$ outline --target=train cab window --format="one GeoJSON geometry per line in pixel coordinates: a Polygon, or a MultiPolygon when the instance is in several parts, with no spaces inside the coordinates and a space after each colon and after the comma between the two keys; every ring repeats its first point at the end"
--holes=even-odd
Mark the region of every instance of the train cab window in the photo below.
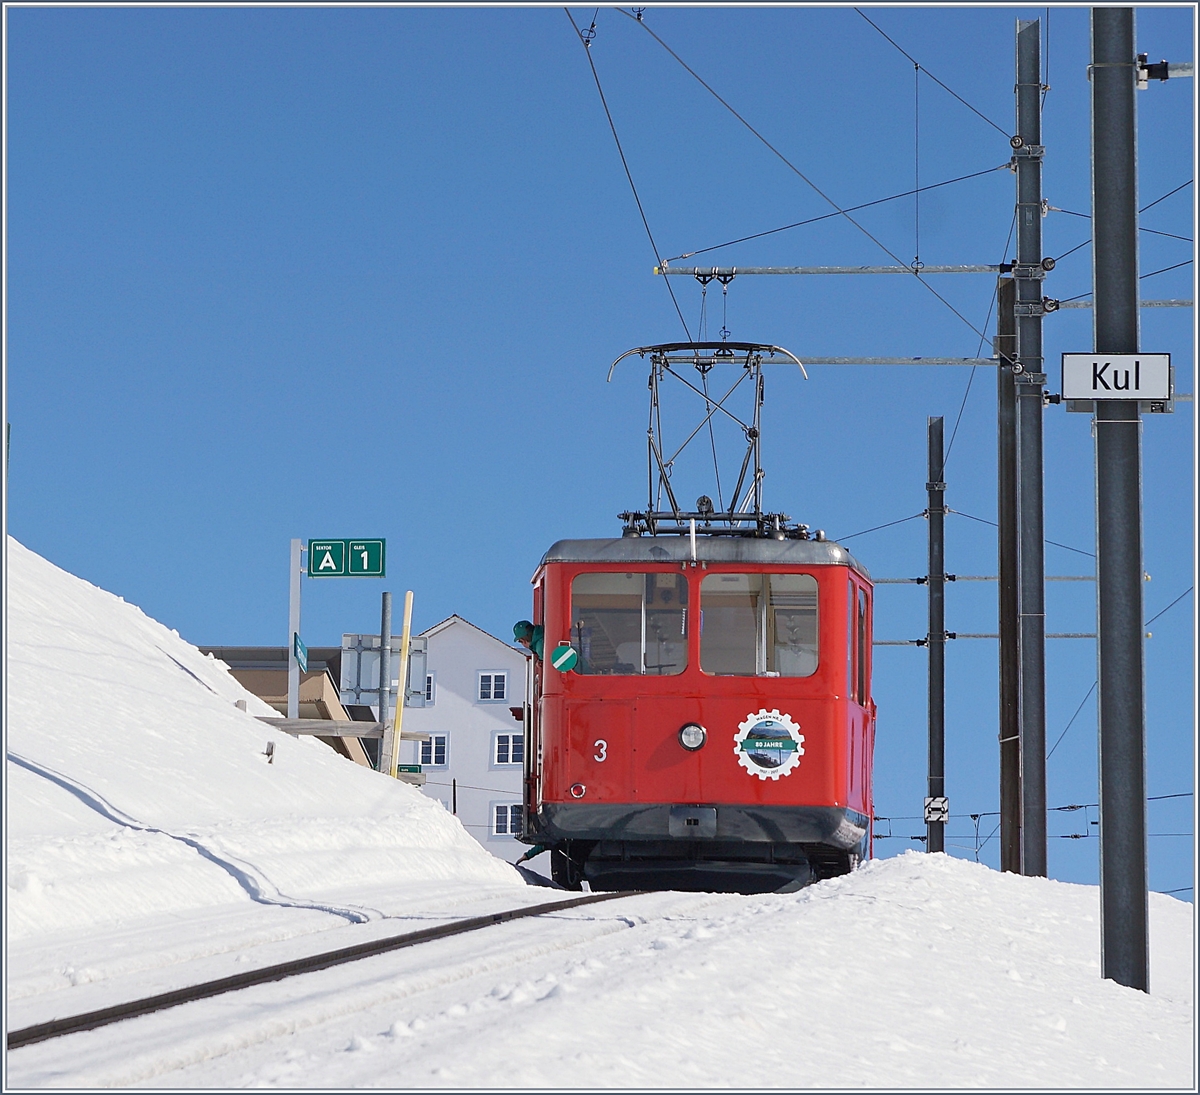
{"type": "Polygon", "coordinates": [[[572,582],[571,641],[580,654],[577,672],[587,675],[678,675],[687,667],[687,584],[685,576],[679,572],[655,573],[579,573],[572,582]]]}
{"type": "Polygon", "coordinates": [[[769,575],[770,593],[767,641],[768,671],[776,671],[781,676],[810,676],[816,671],[818,662],[817,583],[813,576],[796,574],[769,575]]]}
{"type": "Polygon", "coordinates": [[[708,574],[701,582],[701,667],[705,672],[717,675],[804,677],[815,673],[818,663],[817,582],[812,576],[800,574],[708,574]]]}

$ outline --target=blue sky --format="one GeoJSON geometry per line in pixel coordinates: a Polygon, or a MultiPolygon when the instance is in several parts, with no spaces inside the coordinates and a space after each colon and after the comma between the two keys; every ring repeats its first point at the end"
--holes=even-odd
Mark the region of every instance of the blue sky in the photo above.
{"type": "MultiPolygon", "coordinates": [[[[616,512],[644,504],[645,371],[628,360],[606,386],[607,365],[628,347],[684,337],[637,213],[581,46],[561,8],[7,8],[7,420],[11,425],[8,531],[53,562],[135,602],[197,644],[280,644],[285,642],[289,538],[386,536],[388,578],[305,584],[303,634],[311,646],[377,627],[380,590],[415,589],[418,628],[456,611],[501,636],[530,609],[528,580],[545,548],[560,537],[616,535],[616,512]]],[[[1044,192],[1046,253],[1060,256],[1090,236],[1089,139],[1087,8],[867,8],[880,28],[995,126],[947,95],[851,8],[648,8],[645,21],[821,190],[845,207],[932,183],[1002,166],[1010,157],[1015,19],[1049,16],[1044,192]]],[[[995,508],[995,375],[956,368],[811,368],[809,381],[781,365],[769,373],[765,422],[766,505],[843,538],[876,577],[924,574],[925,521],[852,535],[923,510],[927,416],[959,423],[948,463],[948,570],[995,574],[994,530],[995,508]]],[[[592,54],[660,254],[667,258],[828,212],[829,206],[722,107],[631,18],[609,8],[597,13],[592,54]]],[[[781,344],[803,356],[975,356],[992,332],[990,275],[930,279],[966,322],[908,278],[736,278],[725,301],[732,338],[781,344]]],[[[1001,169],[921,196],[919,238],[912,197],[855,214],[894,255],[931,264],[1001,262],[1012,217],[1014,176],[1001,169]]],[[[1192,585],[1194,413],[1187,403],[1143,427],[1147,619],[1192,585]]],[[[1146,648],[1149,793],[1193,790],[1193,598],[1188,596],[1154,623],[1146,648]]],[[[962,640],[948,651],[947,785],[955,814],[997,809],[995,643],[962,640]]],[[[921,812],[925,761],[925,655],[915,647],[877,649],[876,810],[898,819],[921,812]]],[[[1054,406],[1045,412],[1047,529],[1050,574],[1091,574],[1094,531],[1091,420],[1054,406]]],[[[1194,83],[1185,78],[1138,94],[1142,205],[1192,179],[1194,83]]],[[[854,226],[836,218],[714,251],[692,261],[728,265],[863,264],[893,261],[854,226]]],[[[1048,764],[1049,801],[1055,806],[1096,802],[1095,707],[1089,699],[1048,764]]],[[[1195,188],[1187,186],[1144,214],[1142,240],[1142,273],[1190,261],[1195,188]]],[[[1096,679],[1093,642],[1048,644],[1048,738],[1054,743],[1096,679]]],[[[1192,59],[1192,7],[1138,8],[1137,45],[1153,59],[1192,59]]],[[[1095,810],[1051,815],[1050,873],[1067,880],[1096,881],[1096,840],[1059,839],[1086,830],[1095,810]]],[[[1193,391],[1192,310],[1144,310],[1142,348],[1173,353],[1179,391],[1193,391]]],[[[884,586],[877,595],[877,638],[923,635],[925,602],[917,586],[884,586]]],[[[1053,583],[1047,593],[1049,631],[1093,631],[1095,594],[1090,583],[1053,583]]],[[[994,584],[952,586],[946,615],[951,631],[995,630],[994,584]]],[[[1192,885],[1192,840],[1151,839],[1151,886],[1163,890],[1192,885]]],[[[1074,309],[1047,319],[1045,334],[1052,390],[1060,351],[1091,349],[1090,312],[1074,309]]],[[[1090,289],[1090,247],[1064,258],[1045,284],[1048,295],[1071,298],[1090,289]]],[[[1191,833],[1192,799],[1151,803],[1150,833],[1191,833]]],[[[1192,265],[1145,280],[1146,298],[1192,298],[1192,265]]],[[[681,277],[671,282],[693,333],[700,317],[699,285],[681,277]]],[[[907,849],[920,823],[897,820],[879,855],[907,849]]],[[[681,497],[713,492],[701,465],[679,471],[681,497]]],[[[951,827],[953,853],[974,856],[974,822],[962,817],[951,827]]],[[[709,334],[721,327],[721,295],[709,291],[709,334]]],[[[597,9],[571,9],[584,27],[597,9]]]]}

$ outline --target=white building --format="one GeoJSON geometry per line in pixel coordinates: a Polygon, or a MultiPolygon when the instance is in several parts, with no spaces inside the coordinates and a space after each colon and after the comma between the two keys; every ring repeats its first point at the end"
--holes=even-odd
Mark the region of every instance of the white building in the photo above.
{"type": "Polygon", "coordinates": [[[427,642],[425,707],[405,707],[403,730],[430,734],[430,741],[401,741],[400,764],[419,764],[426,779],[422,791],[455,812],[467,831],[495,855],[512,863],[529,849],[512,835],[519,830],[524,755],[523,716],[529,655],[455,615],[420,633],[427,642]]]}

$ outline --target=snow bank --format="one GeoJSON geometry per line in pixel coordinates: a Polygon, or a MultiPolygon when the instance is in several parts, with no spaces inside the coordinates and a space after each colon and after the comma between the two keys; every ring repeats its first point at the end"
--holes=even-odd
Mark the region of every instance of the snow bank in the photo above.
{"type": "Polygon", "coordinates": [[[253,718],[277,713],[247,691],[215,660],[123,600],[64,572],[10,538],[7,545],[7,931],[9,942],[122,925],[147,917],[237,902],[326,911],[338,923],[370,919],[378,910],[361,906],[365,894],[436,892],[438,886],[522,887],[518,873],[486,853],[440,805],[410,787],[348,762],[318,741],[291,738],[253,718]],[[268,740],[276,742],[273,763],[263,754],[268,740]]]}
{"type": "MultiPolygon", "coordinates": [[[[1098,888],[1009,875],[951,857],[911,852],[793,894],[702,900],[667,910],[664,894],[579,911],[579,920],[627,917],[630,930],[594,938],[582,947],[359,1014],[355,1020],[288,1045],[257,1046],[158,1080],[164,1086],[395,1087],[472,1090],[500,1085],[522,1089],[818,1089],[1189,1089],[1194,1090],[1192,905],[1151,894],[1152,991],[1150,995],[1099,978],[1098,888]]],[[[271,1018],[303,1023],[280,1009],[271,1018]]],[[[465,958],[474,941],[458,944],[465,958]]]]}

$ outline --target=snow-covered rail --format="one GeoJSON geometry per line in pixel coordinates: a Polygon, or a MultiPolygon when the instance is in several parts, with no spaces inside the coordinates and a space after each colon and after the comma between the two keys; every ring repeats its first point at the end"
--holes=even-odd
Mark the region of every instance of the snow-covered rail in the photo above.
{"type": "Polygon", "coordinates": [[[353,945],[217,979],[65,1018],[51,1020],[7,1033],[7,1049],[11,1050],[68,1034],[90,1030],[121,1021],[246,988],[325,969],[427,942],[473,931],[509,921],[552,913],[592,903],[630,896],[622,892],[595,893],[463,919],[428,928],[353,945]]]}

